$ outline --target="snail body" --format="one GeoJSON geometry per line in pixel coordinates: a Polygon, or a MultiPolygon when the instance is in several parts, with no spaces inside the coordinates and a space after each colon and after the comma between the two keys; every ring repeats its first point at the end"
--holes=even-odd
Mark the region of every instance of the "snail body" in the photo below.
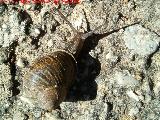
{"type": "MultiPolygon", "coordinates": [[[[75,79],[76,73],[76,60],[75,60],[78,56],[83,46],[84,40],[94,32],[94,30],[91,32],[84,34],[77,31],[66,18],[58,9],[57,11],[58,11],[60,16],[65,20],[74,32],[75,33],[75,37],[73,38],[72,43],[68,51],[60,50],[56,51],[49,55],[44,56],[35,60],[31,66],[29,71],[26,75],[23,81],[23,92],[21,98],[24,101],[35,106],[43,109],[48,110],[56,109],[59,105],[65,98],[69,89],[73,83],[75,79]]],[[[102,25],[94,29],[96,30],[102,26],[102,25]]]]}

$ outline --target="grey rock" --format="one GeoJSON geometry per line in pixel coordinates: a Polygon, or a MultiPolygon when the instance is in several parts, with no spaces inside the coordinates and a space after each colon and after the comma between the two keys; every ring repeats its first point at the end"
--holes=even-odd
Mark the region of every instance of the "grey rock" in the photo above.
{"type": "Polygon", "coordinates": [[[116,71],[115,74],[115,78],[114,78],[117,84],[121,85],[119,86],[124,86],[128,87],[132,86],[132,87],[140,84],[139,81],[134,78],[129,72],[130,71],[124,70],[121,72],[116,71]]]}
{"type": "Polygon", "coordinates": [[[151,32],[147,29],[144,28],[140,25],[133,25],[135,26],[131,26],[125,29],[123,39],[124,37],[125,44],[128,48],[129,49],[135,53],[140,55],[145,56],[151,54],[156,50],[159,45],[160,39],[155,33],[151,32]]]}

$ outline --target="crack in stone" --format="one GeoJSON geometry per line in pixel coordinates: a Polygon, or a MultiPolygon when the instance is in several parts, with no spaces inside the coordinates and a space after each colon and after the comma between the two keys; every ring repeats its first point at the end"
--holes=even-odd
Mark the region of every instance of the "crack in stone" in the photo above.
{"type": "Polygon", "coordinates": [[[10,48],[9,62],[11,77],[12,87],[10,89],[12,92],[12,97],[17,95],[21,92],[20,91],[17,87],[21,84],[16,80],[16,70],[17,72],[15,62],[16,61],[16,57],[15,50],[18,44],[18,42],[16,41],[12,43],[9,48],[10,48]]]}

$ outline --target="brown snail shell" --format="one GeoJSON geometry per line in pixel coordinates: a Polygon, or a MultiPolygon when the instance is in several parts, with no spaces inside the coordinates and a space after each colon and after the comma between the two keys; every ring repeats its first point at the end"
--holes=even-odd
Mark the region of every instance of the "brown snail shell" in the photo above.
{"type": "Polygon", "coordinates": [[[56,51],[49,55],[39,58],[31,65],[30,70],[25,77],[23,81],[23,95],[21,96],[21,100],[25,101],[28,103],[40,108],[47,110],[51,110],[57,108],[59,105],[65,98],[67,94],[68,90],[74,81],[75,80],[76,70],[76,62],[74,57],[78,57],[79,54],[83,46],[83,44],[86,38],[94,33],[94,31],[95,31],[103,26],[103,24],[92,31],[84,34],[77,31],[66,18],[59,10],[57,10],[59,14],[68,24],[74,32],[75,33],[75,37],[73,38],[72,43],[69,47],[67,51],[71,52],[67,52],[63,50],[56,51]]]}
{"type": "Polygon", "coordinates": [[[67,94],[67,91],[74,81],[76,73],[76,62],[74,58],[70,53],[63,51],[56,51],[51,54],[38,59],[34,62],[30,68],[30,70],[26,76],[23,82],[23,95],[27,97],[25,98],[28,98],[29,102],[37,107],[47,110],[49,110],[57,108],[59,105],[65,98],[67,94]]]}

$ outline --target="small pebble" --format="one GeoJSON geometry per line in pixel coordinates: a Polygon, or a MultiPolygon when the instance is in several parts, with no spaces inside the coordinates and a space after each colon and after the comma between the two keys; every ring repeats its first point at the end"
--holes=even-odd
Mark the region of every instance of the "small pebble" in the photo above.
{"type": "Polygon", "coordinates": [[[129,90],[131,91],[127,91],[127,95],[131,98],[137,101],[139,101],[139,98],[133,91],[129,90]]]}
{"type": "Polygon", "coordinates": [[[132,116],[136,115],[139,111],[140,110],[136,107],[132,108],[129,110],[129,115],[132,116]]]}
{"type": "Polygon", "coordinates": [[[41,118],[42,111],[40,110],[42,109],[35,108],[34,111],[34,115],[35,119],[37,119],[41,118]]]}
{"type": "Polygon", "coordinates": [[[22,68],[26,66],[25,65],[24,60],[23,61],[20,57],[17,61],[17,63],[16,63],[18,67],[22,68]]]}
{"type": "Polygon", "coordinates": [[[35,32],[38,36],[40,34],[40,30],[37,28],[36,27],[35,32]]]}
{"type": "Polygon", "coordinates": [[[116,63],[118,60],[118,56],[115,56],[111,50],[106,56],[107,61],[109,59],[111,62],[116,63]]]}
{"type": "Polygon", "coordinates": [[[5,24],[2,25],[2,30],[5,31],[7,30],[8,26],[5,24]]]}
{"type": "Polygon", "coordinates": [[[47,47],[52,47],[53,45],[53,41],[54,40],[50,39],[47,44],[49,46],[47,47]]]}
{"type": "Polygon", "coordinates": [[[119,84],[121,86],[123,86],[130,87],[139,85],[139,81],[134,78],[130,73],[128,70],[124,70],[121,72],[116,71],[115,74],[115,79],[118,85],[119,84]]]}

